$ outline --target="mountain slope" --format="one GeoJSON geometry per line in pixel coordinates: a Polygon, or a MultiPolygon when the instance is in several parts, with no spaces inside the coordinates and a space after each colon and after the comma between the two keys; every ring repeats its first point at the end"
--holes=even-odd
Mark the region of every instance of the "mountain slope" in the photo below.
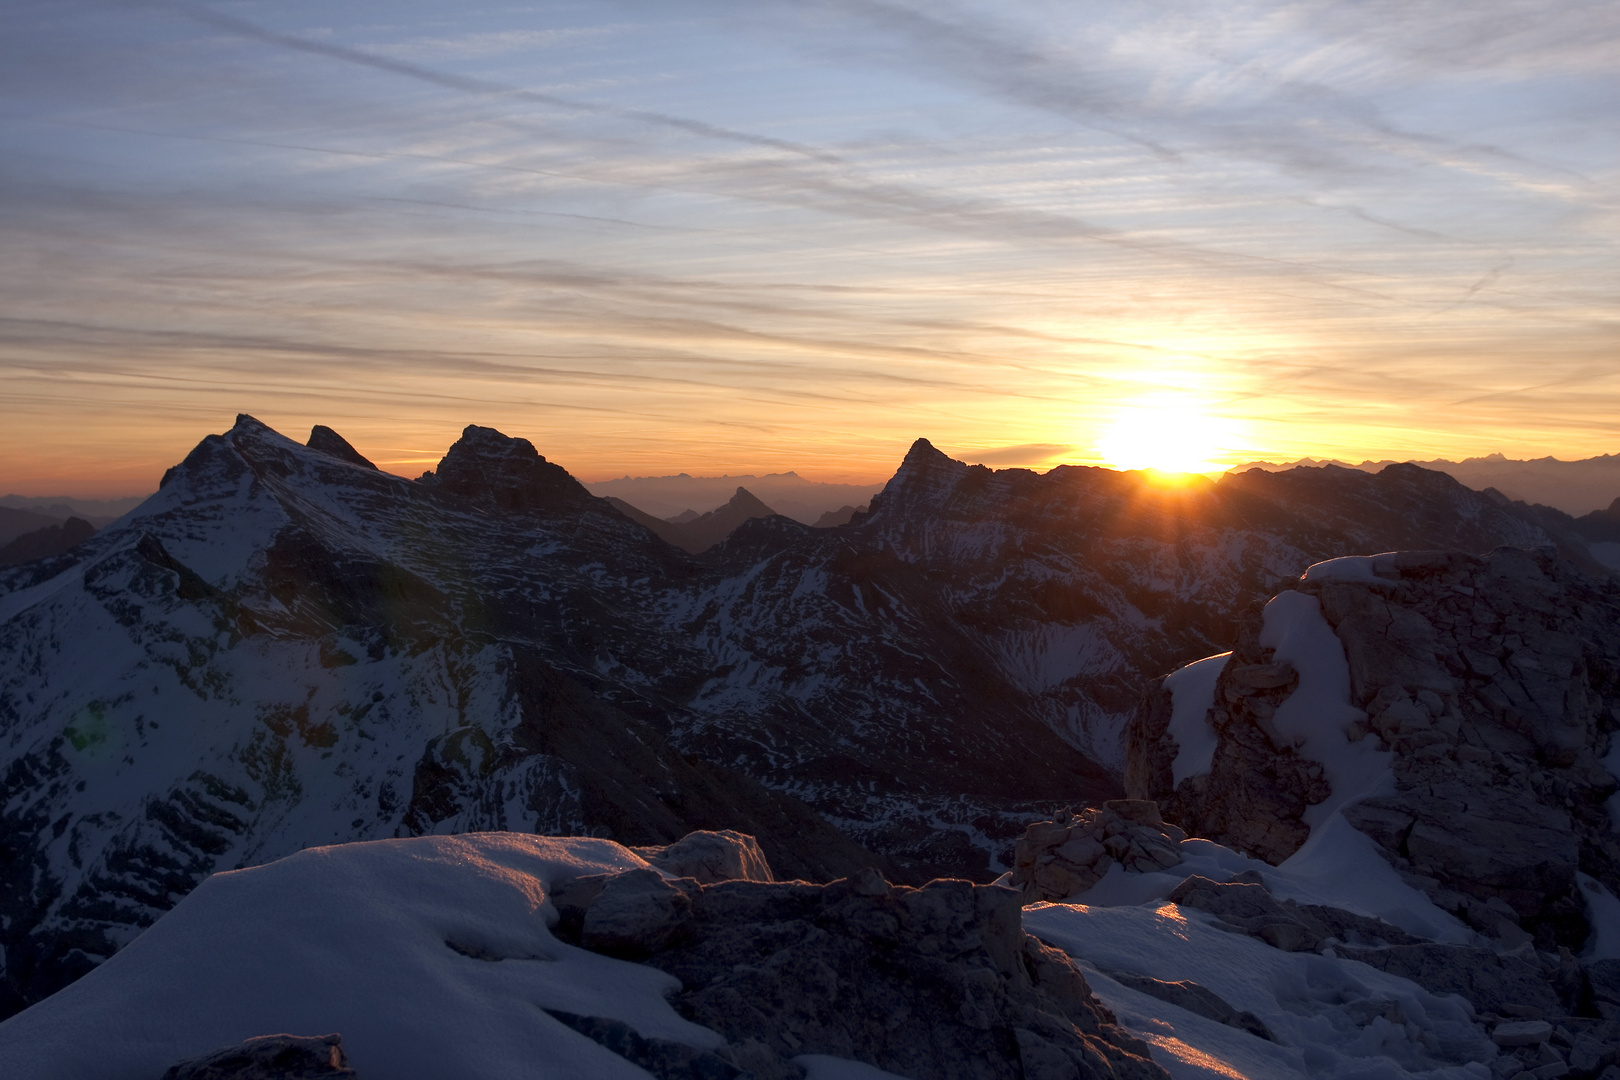
{"type": "Polygon", "coordinates": [[[1046,474],[965,466],[919,440],[867,514],[844,526],[817,530],[780,516],[749,517],[701,556],[678,550],[588,491],[526,441],[470,426],[433,472],[414,482],[378,471],[319,428],[302,447],[244,415],[227,434],[205,437],[143,506],[65,555],[0,571],[0,931],[8,1009],[38,998],[109,956],[210,873],[337,841],[493,829],[610,836],[628,843],[664,843],[696,827],[753,832],[781,873],[823,879],[875,864],[902,882],[946,874],[986,880],[1008,865],[1012,844],[1031,817],[1119,794],[1120,734],[1145,680],[1214,649],[1247,606],[1319,558],[1401,546],[1561,545],[1585,557],[1523,508],[1473,493],[1440,475],[1400,466],[1374,477],[1330,468],[1164,489],[1142,475],[1066,467],[1046,474]]]}

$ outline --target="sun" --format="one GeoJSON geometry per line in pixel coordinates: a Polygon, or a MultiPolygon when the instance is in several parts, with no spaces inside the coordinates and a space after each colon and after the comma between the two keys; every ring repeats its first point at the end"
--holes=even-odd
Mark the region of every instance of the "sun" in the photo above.
{"type": "Polygon", "coordinates": [[[1220,451],[1227,435],[1226,424],[1198,409],[1180,404],[1152,404],[1122,409],[1113,423],[1100,438],[1098,448],[1105,463],[1120,470],[1153,470],[1166,473],[1207,473],[1221,470],[1223,466],[1213,460],[1220,451]]]}

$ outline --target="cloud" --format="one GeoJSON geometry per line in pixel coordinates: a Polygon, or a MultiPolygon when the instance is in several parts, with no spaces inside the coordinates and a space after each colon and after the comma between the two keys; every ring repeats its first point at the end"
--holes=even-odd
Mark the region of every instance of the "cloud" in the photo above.
{"type": "Polygon", "coordinates": [[[398,75],[449,90],[476,95],[507,98],[586,113],[609,115],[669,128],[711,139],[734,142],[832,162],[838,158],[819,150],[785,140],[740,131],[702,121],[655,111],[623,108],[598,103],[581,101],[504,83],[447,72],[355,48],[323,42],[308,37],[269,30],[250,21],[200,4],[186,3],[181,0],[142,0],[142,3],[167,9],[198,22],[270,45],[398,75]]]}
{"type": "Polygon", "coordinates": [[[1039,465],[1072,453],[1076,447],[1060,444],[1036,443],[1029,444],[952,452],[950,456],[971,464],[1014,466],[1024,466],[1039,465]]]}

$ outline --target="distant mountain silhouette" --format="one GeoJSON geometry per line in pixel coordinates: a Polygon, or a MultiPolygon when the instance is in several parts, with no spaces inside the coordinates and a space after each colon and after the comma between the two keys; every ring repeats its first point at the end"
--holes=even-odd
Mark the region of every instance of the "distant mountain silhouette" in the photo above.
{"type": "Polygon", "coordinates": [[[740,485],[727,503],[680,526],[691,539],[690,551],[701,552],[721,542],[747,520],[776,516],[776,512],[740,485]]]}
{"type": "MultiPolygon", "coordinates": [[[[644,512],[631,504],[619,498],[609,496],[604,499],[631,520],[645,527],[658,536],[674,546],[690,551],[690,540],[686,535],[681,523],[657,518],[644,512]]],[[[692,516],[689,520],[697,519],[698,515],[694,512],[688,511],[692,516]]]]}
{"type": "Polygon", "coordinates": [[[729,502],[702,516],[689,509],[671,520],[656,518],[622,499],[607,495],[606,500],[632,520],[641,524],[668,542],[693,554],[707,550],[725,539],[739,526],[750,519],[777,516],[775,511],[740,485],[729,502]]]}
{"type": "Polygon", "coordinates": [[[744,487],[779,514],[812,525],[825,513],[847,505],[864,505],[883,485],[882,480],[866,484],[838,484],[813,482],[792,471],[778,474],[708,477],[697,477],[686,474],[656,477],[630,477],[586,483],[586,487],[597,496],[621,499],[658,518],[685,523],[726,502],[738,487],[744,487]]]}
{"type": "Polygon", "coordinates": [[[16,565],[64,553],[91,537],[98,530],[85,519],[70,516],[65,522],[46,526],[17,536],[0,547],[0,566],[16,565]]]}
{"type": "Polygon", "coordinates": [[[148,496],[144,495],[107,499],[88,499],[69,496],[27,496],[9,494],[0,496],[0,507],[27,511],[46,516],[58,524],[70,516],[81,517],[99,528],[109,524],[143,502],[148,496]]]}
{"type": "Polygon", "coordinates": [[[8,543],[19,536],[41,529],[61,524],[64,518],[32,510],[24,510],[0,505],[0,544],[8,543]]]}
{"type": "MultiPolygon", "coordinates": [[[[1620,493],[1620,453],[1566,462],[1552,457],[1526,460],[1512,460],[1499,453],[1454,462],[1442,459],[1407,462],[1426,469],[1445,473],[1477,492],[1493,488],[1512,499],[1555,508],[1571,515],[1581,515],[1607,507],[1620,493]]],[[[1272,472],[1330,464],[1375,473],[1396,462],[1389,460],[1353,463],[1306,458],[1291,462],[1279,463],[1256,461],[1233,467],[1228,473],[1241,473],[1257,467],[1272,472]]]]}
{"type": "Polygon", "coordinates": [[[826,528],[849,524],[856,514],[868,512],[869,504],[858,507],[846,504],[838,509],[828,511],[812,524],[816,528],[826,528]]]}

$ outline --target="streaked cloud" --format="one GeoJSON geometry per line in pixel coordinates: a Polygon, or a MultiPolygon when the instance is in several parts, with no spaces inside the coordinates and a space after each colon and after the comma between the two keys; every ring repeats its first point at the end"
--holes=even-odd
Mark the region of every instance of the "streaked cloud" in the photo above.
{"type": "Polygon", "coordinates": [[[1608,5],[1272,2],[1095,5],[864,0],[589,2],[510,9],[433,3],[322,5],[23,3],[0,42],[0,490],[114,494],[149,484],[197,438],[244,409],[292,433],[330,422],[364,450],[445,445],[474,420],[520,433],[581,476],[796,470],[822,480],[883,477],[917,435],[999,465],[1093,460],[1118,410],[1173,392],[1250,441],[1222,449],[1231,458],[1587,455],[1615,450],[1620,402],[1616,91],[1620,86],[1620,13],[1608,5]]]}

